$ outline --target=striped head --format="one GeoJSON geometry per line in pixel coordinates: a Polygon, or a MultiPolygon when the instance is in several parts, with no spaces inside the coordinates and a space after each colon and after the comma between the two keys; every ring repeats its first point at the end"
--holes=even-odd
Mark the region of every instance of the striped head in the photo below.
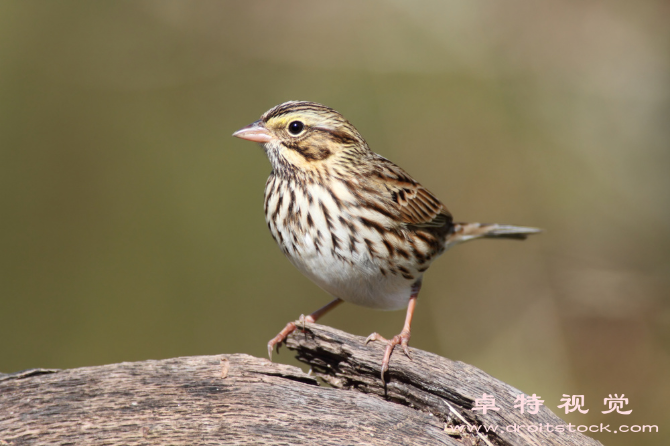
{"type": "Polygon", "coordinates": [[[259,120],[235,132],[233,136],[263,144],[264,148],[276,174],[292,176],[299,173],[309,174],[322,172],[339,159],[342,166],[343,157],[350,160],[365,156],[371,153],[365,141],[358,131],[338,112],[321,104],[303,101],[289,101],[274,107],[263,114],[259,120]]]}

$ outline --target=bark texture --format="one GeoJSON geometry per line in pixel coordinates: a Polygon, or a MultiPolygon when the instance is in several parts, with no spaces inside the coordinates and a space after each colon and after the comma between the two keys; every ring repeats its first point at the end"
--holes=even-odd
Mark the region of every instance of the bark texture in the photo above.
{"type": "Polygon", "coordinates": [[[511,406],[519,391],[471,366],[414,349],[411,362],[398,349],[392,358],[388,382],[384,386],[379,376],[382,345],[364,345],[364,339],[321,325],[307,324],[304,330],[289,337],[288,346],[332,387],[320,385],[317,379],[296,368],[241,354],[189,357],[116,364],[67,370],[36,369],[0,376],[0,445],[196,445],[205,444],[246,445],[250,444],[291,445],[600,445],[597,441],[575,432],[505,432],[506,425],[565,424],[544,406],[537,415],[522,414],[511,406]],[[475,398],[480,398],[483,392],[494,395],[500,411],[484,415],[471,410],[475,398]],[[498,433],[470,433],[468,427],[499,425],[498,433]]]}

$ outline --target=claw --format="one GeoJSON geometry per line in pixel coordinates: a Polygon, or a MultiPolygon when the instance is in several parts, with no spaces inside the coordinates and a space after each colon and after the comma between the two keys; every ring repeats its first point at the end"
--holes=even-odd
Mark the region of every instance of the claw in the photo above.
{"type": "Polygon", "coordinates": [[[308,322],[312,322],[314,321],[310,320],[309,316],[305,317],[304,314],[301,314],[298,320],[302,325],[301,330],[304,334],[305,332],[305,338],[307,337],[306,330],[306,323],[308,322]]]}
{"type": "Polygon", "coordinates": [[[272,351],[275,347],[278,354],[279,352],[279,347],[289,334],[293,332],[296,328],[295,323],[289,322],[283,330],[272,339],[268,343],[268,353],[271,361],[272,359],[272,351]]]}
{"type": "Polygon", "coordinates": [[[403,330],[400,334],[395,336],[390,341],[384,338],[376,332],[367,337],[365,343],[367,344],[371,341],[381,341],[387,343],[381,365],[381,375],[382,381],[385,381],[384,376],[388,370],[391,356],[396,345],[400,345],[406,356],[411,360],[410,351],[408,347],[408,342],[410,338],[410,332],[403,330]]]}
{"type": "Polygon", "coordinates": [[[271,362],[272,358],[273,350],[277,349],[276,350],[277,354],[279,354],[279,349],[284,339],[278,340],[276,339],[280,336],[279,335],[270,341],[269,341],[267,346],[268,348],[268,355],[271,362]]]}
{"type": "Polygon", "coordinates": [[[384,375],[388,370],[391,355],[395,346],[400,344],[406,356],[411,360],[410,351],[408,347],[408,343],[410,339],[410,330],[412,318],[414,311],[417,297],[421,283],[419,279],[413,286],[412,291],[412,295],[409,299],[404,327],[400,334],[395,336],[390,340],[385,339],[377,333],[372,333],[366,340],[366,344],[371,341],[382,341],[386,343],[386,346],[382,362],[381,373],[382,382],[385,383],[384,375]]]}
{"type": "Polygon", "coordinates": [[[410,354],[410,351],[407,345],[406,344],[402,344],[401,346],[405,355],[406,355],[408,359],[412,360],[412,358],[410,354]]]}
{"type": "MultiPolygon", "coordinates": [[[[336,298],[328,304],[307,316],[301,315],[299,319],[298,324],[302,323],[302,328],[305,333],[306,323],[314,323],[322,316],[343,302],[340,298],[336,298]]],[[[279,348],[282,343],[297,327],[295,322],[289,322],[275,337],[268,342],[268,354],[271,361],[272,359],[272,351],[275,346],[278,354],[279,348]]]]}
{"type": "Polygon", "coordinates": [[[369,342],[374,341],[388,342],[389,341],[377,333],[375,333],[377,332],[373,333],[366,338],[365,344],[367,345],[369,342]]]}

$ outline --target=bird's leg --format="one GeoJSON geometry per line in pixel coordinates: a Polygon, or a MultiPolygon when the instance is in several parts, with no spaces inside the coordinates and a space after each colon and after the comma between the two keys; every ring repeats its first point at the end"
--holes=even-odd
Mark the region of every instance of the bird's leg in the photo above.
{"type": "MultiPolygon", "coordinates": [[[[303,323],[313,323],[330,311],[343,302],[341,299],[337,298],[305,317],[304,315],[300,315],[299,321],[303,323]]],[[[272,352],[276,345],[278,353],[279,347],[289,334],[293,332],[297,328],[295,322],[289,322],[284,329],[279,332],[280,333],[268,342],[268,352],[270,360],[272,360],[272,352]]]]}
{"type": "Polygon", "coordinates": [[[403,329],[399,335],[394,336],[391,340],[387,340],[376,332],[370,335],[366,340],[366,344],[372,341],[381,341],[387,344],[382,362],[381,373],[382,382],[384,380],[384,376],[388,369],[391,356],[396,345],[401,345],[403,351],[407,357],[411,360],[410,352],[408,346],[411,334],[410,333],[412,319],[415,308],[418,295],[421,285],[421,283],[417,283],[412,288],[412,294],[409,300],[405,321],[403,329]]]}

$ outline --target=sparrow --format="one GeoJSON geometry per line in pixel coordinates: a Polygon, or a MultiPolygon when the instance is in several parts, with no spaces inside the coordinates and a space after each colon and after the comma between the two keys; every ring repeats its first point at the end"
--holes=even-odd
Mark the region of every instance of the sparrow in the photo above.
{"type": "MultiPolygon", "coordinates": [[[[451,213],[432,193],[396,164],[373,152],[356,128],[335,110],[317,103],[304,101],[289,101],[276,106],[264,113],[259,120],[235,132],[233,136],[261,144],[272,166],[264,191],[264,212],[269,231],[282,252],[299,271],[334,298],[331,302],[307,316],[301,316],[300,321],[313,323],[343,302],[384,310],[407,309],[403,331],[389,340],[374,332],[365,340],[385,342],[386,346],[381,365],[381,376],[383,381],[395,346],[399,344],[408,358],[411,324],[424,274],[433,262],[449,248],[467,241],[488,238],[521,240],[542,230],[536,228],[495,224],[454,222],[451,213]]],[[[296,328],[295,322],[290,322],[268,344],[269,356],[296,328]]]]}

